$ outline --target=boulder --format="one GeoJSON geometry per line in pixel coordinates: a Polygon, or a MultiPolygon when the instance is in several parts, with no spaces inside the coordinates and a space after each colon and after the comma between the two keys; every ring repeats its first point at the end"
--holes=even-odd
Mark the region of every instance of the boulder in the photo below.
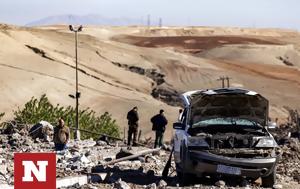
{"type": "Polygon", "coordinates": [[[274,186],[273,184],[273,189],[282,189],[284,187],[280,184],[275,184],[274,186]]]}
{"type": "Polygon", "coordinates": [[[151,184],[146,186],[145,188],[148,189],[157,189],[157,187],[155,183],[153,183],[151,184]]]}
{"type": "Polygon", "coordinates": [[[224,187],[226,185],[225,181],[221,180],[218,181],[214,184],[219,187],[224,187]]]}
{"type": "Polygon", "coordinates": [[[115,184],[114,183],[114,188],[117,189],[131,189],[131,187],[125,182],[120,179],[119,178],[115,184]]]}
{"type": "Polygon", "coordinates": [[[167,187],[167,183],[163,180],[160,180],[158,184],[158,189],[163,189],[167,187]]]}

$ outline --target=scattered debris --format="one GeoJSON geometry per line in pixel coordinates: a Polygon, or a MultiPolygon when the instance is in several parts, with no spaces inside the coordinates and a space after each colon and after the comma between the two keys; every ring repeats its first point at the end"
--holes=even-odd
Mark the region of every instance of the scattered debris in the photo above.
{"type": "Polygon", "coordinates": [[[49,136],[52,134],[53,134],[54,127],[48,122],[46,121],[40,121],[40,122],[31,127],[30,131],[29,129],[29,135],[34,139],[38,139],[36,138],[40,139],[49,140],[49,136]]]}
{"type": "MultiPolygon", "coordinates": [[[[57,152],[57,178],[60,182],[61,188],[71,189],[76,188],[90,189],[101,188],[107,189],[116,188],[125,189],[129,188],[136,189],[140,188],[157,189],[169,188],[173,189],[177,188],[178,180],[176,176],[175,165],[174,161],[171,162],[170,170],[168,176],[162,180],[162,172],[169,158],[170,152],[162,149],[151,149],[144,147],[132,147],[132,150],[126,150],[126,147],[122,141],[118,141],[109,145],[102,142],[91,140],[74,141],[72,139],[68,145],[68,150],[57,152]],[[64,180],[72,179],[71,186],[66,185],[64,180]]],[[[13,163],[13,153],[17,151],[20,152],[51,152],[55,149],[52,140],[35,140],[29,136],[29,131],[31,127],[26,125],[20,126],[15,123],[10,127],[5,127],[0,135],[0,185],[4,184],[12,186],[14,182],[13,174],[14,170],[13,163]],[[4,134],[5,130],[8,134],[4,134]]],[[[273,188],[299,188],[300,178],[300,143],[297,138],[287,137],[289,132],[294,132],[296,126],[295,125],[282,125],[275,129],[274,133],[277,137],[277,140],[286,139],[281,145],[281,158],[277,168],[277,173],[276,175],[278,183],[273,186],[273,188]]],[[[203,181],[197,180],[197,183],[191,183],[194,188],[204,189],[209,188],[240,188],[236,185],[242,186],[242,188],[260,188],[260,181],[250,182],[247,180],[243,180],[239,183],[234,182],[230,179],[222,178],[216,182],[212,179],[208,178],[203,181]]],[[[166,145],[166,150],[170,147],[166,145]]]]}
{"type": "Polygon", "coordinates": [[[129,160],[131,160],[139,157],[142,156],[153,153],[154,152],[156,152],[160,150],[160,148],[155,148],[157,149],[151,149],[145,150],[135,154],[124,157],[114,160],[111,161],[104,164],[104,166],[105,166],[113,164],[124,161],[129,160]]]}

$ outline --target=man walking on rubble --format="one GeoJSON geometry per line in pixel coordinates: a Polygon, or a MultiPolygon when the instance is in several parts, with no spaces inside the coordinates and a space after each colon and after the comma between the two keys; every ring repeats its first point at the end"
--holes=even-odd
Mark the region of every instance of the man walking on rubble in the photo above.
{"type": "Polygon", "coordinates": [[[153,125],[152,130],[155,131],[156,135],[154,148],[159,147],[161,147],[163,144],[163,137],[166,127],[166,126],[168,123],[168,122],[164,114],[164,110],[161,109],[159,113],[151,118],[151,121],[153,125]]]}
{"type": "Polygon", "coordinates": [[[138,109],[139,108],[135,107],[127,113],[128,127],[129,125],[128,134],[128,139],[127,144],[130,148],[131,144],[132,136],[133,138],[133,146],[136,146],[137,139],[138,125],[139,117],[138,113],[138,109]]]}
{"type": "Polygon", "coordinates": [[[54,138],[53,138],[55,145],[55,150],[58,151],[65,150],[67,148],[67,144],[70,138],[70,131],[68,127],[66,125],[65,127],[64,121],[61,117],[59,120],[58,126],[55,127],[54,132],[54,138]]]}

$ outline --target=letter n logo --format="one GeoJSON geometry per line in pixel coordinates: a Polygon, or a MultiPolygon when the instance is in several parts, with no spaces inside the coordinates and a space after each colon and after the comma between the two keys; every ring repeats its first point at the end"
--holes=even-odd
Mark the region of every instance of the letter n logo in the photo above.
{"type": "Polygon", "coordinates": [[[14,189],[37,189],[41,188],[46,189],[56,189],[56,157],[55,153],[14,153],[14,189]]]}

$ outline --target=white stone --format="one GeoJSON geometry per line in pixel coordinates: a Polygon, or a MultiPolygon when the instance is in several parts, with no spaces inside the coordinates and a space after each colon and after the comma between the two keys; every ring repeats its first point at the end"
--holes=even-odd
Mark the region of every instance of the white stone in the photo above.
{"type": "Polygon", "coordinates": [[[131,162],[131,167],[141,167],[142,165],[141,161],[137,160],[131,162]]]}
{"type": "Polygon", "coordinates": [[[71,186],[77,183],[79,183],[80,186],[88,183],[88,178],[85,174],[84,176],[78,176],[66,177],[62,179],[57,179],[56,183],[56,187],[58,188],[71,186]]]}
{"type": "Polygon", "coordinates": [[[0,172],[1,174],[6,175],[7,173],[7,164],[2,164],[4,163],[0,164],[0,172]]]}
{"type": "Polygon", "coordinates": [[[98,146],[107,146],[107,143],[104,141],[99,140],[96,142],[98,146]]]}
{"type": "Polygon", "coordinates": [[[145,187],[147,189],[157,189],[157,187],[155,183],[153,183],[145,187]]]}
{"type": "Polygon", "coordinates": [[[221,180],[218,181],[214,184],[219,187],[222,187],[226,185],[225,181],[221,180]]]}
{"type": "Polygon", "coordinates": [[[128,161],[124,161],[116,163],[115,165],[122,166],[130,166],[131,165],[131,161],[127,160],[128,161]]]}
{"type": "Polygon", "coordinates": [[[14,189],[14,186],[12,186],[5,184],[0,184],[0,188],[3,189],[14,189]]]}
{"type": "Polygon", "coordinates": [[[115,189],[116,188],[117,189],[131,189],[131,187],[125,182],[120,179],[114,184],[115,189]]]}
{"type": "Polygon", "coordinates": [[[273,184],[273,189],[282,189],[284,187],[280,184],[275,184],[274,186],[273,184]]]}
{"type": "Polygon", "coordinates": [[[158,188],[161,189],[165,188],[167,185],[167,184],[164,180],[160,180],[158,184],[158,188]]]}
{"type": "Polygon", "coordinates": [[[85,164],[91,163],[90,162],[90,160],[84,155],[80,157],[80,162],[84,163],[85,164]]]}

